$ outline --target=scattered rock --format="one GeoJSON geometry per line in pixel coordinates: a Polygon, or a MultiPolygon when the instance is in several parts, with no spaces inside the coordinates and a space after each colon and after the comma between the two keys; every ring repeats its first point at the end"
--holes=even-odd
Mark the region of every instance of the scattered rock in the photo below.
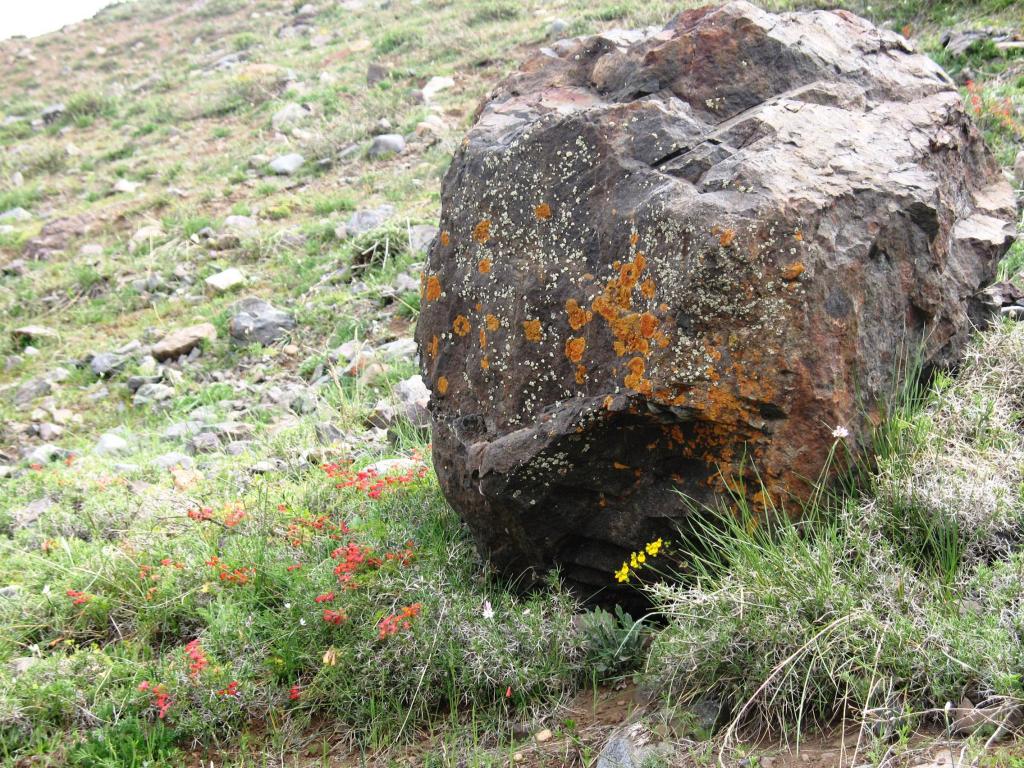
{"type": "Polygon", "coordinates": [[[405,139],[399,134],[389,133],[375,136],[372,141],[368,151],[368,157],[372,159],[376,159],[404,152],[406,146],[405,139]]]}
{"type": "Polygon", "coordinates": [[[152,460],[152,464],[157,467],[164,470],[168,470],[175,467],[180,467],[186,469],[192,469],[194,466],[194,460],[189,456],[183,453],[177,452],[168,452],[157,457],[152,460]]]}
{"type": "Polygon", "coordinates": [[[430,393],[420,375],[415,375],[407,379],[403,380],[396,385],[394,392],[403,414],[409,422],[419,429],[429,428],[430,420],[428,408],[430,393]]]}
{"type": "Polygon", "coordinates": [[[29,464],[46,464],[56,460],[63,459],[70,455],[68,451],[58,446],[50,444],[44,444],[34,448],[26,454],[25,459],[29,464]]]}
{"type": "Polygon", "coordinates": [[[346,222],[346,230],[349,235],[356,235],[371,231],[379,227],[394,215],[395,209],[393,205],[383,204],[376,208],[355,211],[346,222]]]}
{"type": "Polygon", "coordinates": [[[1014,178],[1018,185],[1024,185],[1024,149],[1016,154],[1013,168],[1014,178]]]}
{"type": "Polygon", "coordinates": [[[652,735],[643,725],[638,723],[619,730],[608,741],[597,759],[596,768],[641,768],[651,755],[652,750],[650,746],[652,735]]]}
{"type": "Polygon", "coordinates": [[[367,73],[367,86],[373,86],[389,77],[391,72],[382,64],[372,62],[368,64],[367,73]]]}
{"type": "Polygon", "coordinates": [[[230,335],[236,342],[243,343],[258,342],[266,347],[285,338],[288,332],[296,327],[296,321],[291,315],[274,307],[263,299],[248,297],[235,304],[229,326],[230,335]]]}
{"type": "Polygon", "coordinates": [[[152,347],[151,354],[156,360],[161,361],[169,359],[176,359],[182,355],[186,355],[205,341],[212,342],[216,340],[217,334],[216,328],[210,323],[202,323],[173,331],[164,337],[152,347]]]}
{"type": "Polygon", "coordinates": [[[59,333],[55,330],[44,326],[34,325],[30,325],[17,328],[10,332],[14,341],[21,343],[29,342],[37,344],[46,341],[54,341],[60,338],[59,333]]]}
{"type": "Polygon", "coordinates": [[[40,659],[36,657],[21,656],[12,658],[8,663],[8,668],[13,679],[26,673],[39,663],[40,659]]]}
{"type": "Polygon", "coordinates": [[[116,433],[110,432],[102,434],[93,449],[93,453],[99,455],[107,455],[125,453],[129,448],[128,441],[116,433]]]}
{"type": "Polygon", "coordinates": [[[534,734],[534,740],[538,743],[544,743],[551,740],[553,738],[553,734],[551,730],[546,728],[534,734]]]}
{"type": "MultiPolygon", "coordinates": [[[[240,215],[230,215],[224,219],[224,228],[232,232],[247,235],[253,235],[257,233],[258,229],[258,224],[256,220],[248,216],[240,215]]],[[[265,161],[262,165],[268,164],[265,161]]]]}
{"type": "Polygon", "coordinates": [[[422,89],[422,93],[424,101],[429,103],[438,93],[455,85],[454,79],[450,77],[435,76],[430,78],[422,89]]]}
{"type": "Polygon", "coordinates": [[[245,275],[237,267],[231,267],[206,278],[205,283],[210,289],[216,293],[226,293],[245,284],[246,280],[245,275]]]}
{"type": "MultiPolygon", "coordinates": [[[[23,529],[37,522],[42,515],[55,505],[53,500],[48,497],[43,497],[20,508],[14,509],[11,514],[15,529],[23,529]]],[[[46,458],[39,460],[40,457],[30,457],[30,462],[33,458],[37,459],[34,463],[46,464],[52,459],[46,458]]],[[[52,445],[47,447],[54,448],[52,445]]],[[[57,449],[58,454],[60,449],[57,449]]]]}
{"type": "Polygon", "coordinates": [[[140,182],[135,182],[121,178],[113,185],[112,190],[115,193],[123,193],[132,194],[144,185],[140,182]]]}
{"type": "Polygon", "coordinates": [[[32,214],[22,207],[15,207],[0,213],[0,221],[10,221],[23,222],[32,220],[33,218],[32,214]]]}
{"type": "Polygon", "coordinates": [[[210,432],[203,432],[190,439],[186,445],[186,449],[190,454],[209,453],[219,451],[221,447],[221,441],[217,434],[210,432]]]}
{"type": "Polygon", "coordinates": [[[174,391],[173,387],[160,383],[150,383],[148,382],[141,385],[136,391],[133,397],[133,405],[137,407],[145,405],[156,405],[164,403],[170,400],[174,396],[174,391]]]}
{"type": "Polygon", "coordinates": [[[269,167],[275,174],[282,175],[291,175],[300,169],[305,162],[304,157],[298,153],[291,153],[279,156],[270,162],[269,167]]]}
{"type": "Polygon", "coordinates": [[[37,398],[51,393],[51,385],[49,381],[41,378],[37,378],[28,381],[22,384],[15,392],[13,399],[14,406],[22,407],[30,403],[37,398]]]}
{"type": "Polygon", "coordinates": [[[767,13],[744,1],[679,13],[665,30],[615,31],[567,41],[558,54],[539,52],[492,91],[445,174],[439,237],[431,247],[417,332],[424,379],[432,391],[433,457],[442,489],[492,563],[512,575],[540,573],[556,564],[574,587],[603,590],[627,554],[658,536],[672,536],[691,505],[733,504],[734,482],[778,500],[805,498],[834,448],[833,427],[845,426],[853,452],[869,446],[872,421],[894,387],[894,354],[920,342],[925,366],[950,366],[958,360],[981,305],[975,297],[1012,241],[1016,214],[1014,196],[947,74],[900,37],[846,12],[767,13]]]}
{"type": "Polygon", "coordinates": [[[427,252],[432,241],[437,235],[438,231],[437,227],[430,225],[419,224],[410,227],[409,234],[409,246],[410,250],[414,255],[423,254],[427,252]]]}
{"type": "Polygon", "coordinates": [[[44,108],[41,113],[41,118],[45,124],[51,124],[61,119],[66,113],[66,106],[62,103],[54,103],[44,108]]]}
{"type": "Polygon", "coordinates": [[[101,378],[110,377],[122,369],[127,362],[128,357],[112,352],[100,352],[92,355],[89,362],[90,368],[94,375],[101,378]]]}
{"type": "Polygon", "coordinates": [[[289,103],[274,113],[271,119],[272,127],[277,131],[283,131],[295,127],[312,115],[312,110],[307,104],[289,103]]]}
{"type": "Polygon", "coordinates": [[[129,244],[129,251],[133,253],[143,246],[151,246],[156,241],[161,240],[166,236],[161,227],[155,225],[143,226],[135,232],[130,239],[129,244]]]}
{"type": "Polygon", "coordinates": [[[567,31],[569,27],[569,23],[563,19],[557,18],[551,22],[548,29],[548,37],[556,39],[562,37],[567,31]]]}

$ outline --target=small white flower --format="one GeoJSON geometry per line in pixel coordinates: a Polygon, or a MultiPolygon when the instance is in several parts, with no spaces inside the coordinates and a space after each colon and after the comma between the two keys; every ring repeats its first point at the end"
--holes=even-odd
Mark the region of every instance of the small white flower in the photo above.
{"type": "Polygon", "coordinates": [[[482,614],[483,618],[488,620],[493,619],[495,613],[491,604],[489,600],[485,600],[483,605],[483,609],[482,614]]]}
{"type": "Polygon", "coordinates": [[[286,602],[283,607],[287,610],[291,609],[291,607],[292,607],[290,602],[286,602]]]}
{"type": "Polygon", "coordinates": [[[527,616],[531,613],[531,609],[527,608],[523,610],[523,616],[527,616]]]}
{"type": "Polygon", "coordinates": [[[850,436],[849,430],[844,426],[840,425],[835,428],[832,433],[833,438],[837,439],[844,439],[850,436]]]}
{"type": "Polygon", "coordinates": [[[304,626],[306,625],[306,621],[304,618],[300,618],[300,626],[304,626]]]}

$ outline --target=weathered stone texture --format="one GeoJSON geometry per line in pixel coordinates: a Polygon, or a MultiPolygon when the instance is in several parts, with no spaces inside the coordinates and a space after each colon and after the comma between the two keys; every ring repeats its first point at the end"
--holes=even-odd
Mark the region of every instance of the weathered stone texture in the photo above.
{"type": "Polygon", "coordinates": [[[434,463],[445,494],[495,563],[513,574],[558,563],[573,582],[603,588],[627,551],[658,535],[670,535],[687,507],[678,491],[702,505],[727,501],[731,489],[764,506],[752,464],[775,502],[805,495],[824,464],[837,424],[850,429],[852,446],[860,449],[890,390],[902,351],[922,342],[927,365],[953,364],[969,334],[975,294],[988,282],[1012,238],[1014,198],[945,73],[902,38],[840,10],[772,15],[744,2],[680,13],[667,27],[567,40],[538,53],[492,91],[444,181],[440,232],[430,249],[417,334],[424,378],[432,392],[434,463]]]}

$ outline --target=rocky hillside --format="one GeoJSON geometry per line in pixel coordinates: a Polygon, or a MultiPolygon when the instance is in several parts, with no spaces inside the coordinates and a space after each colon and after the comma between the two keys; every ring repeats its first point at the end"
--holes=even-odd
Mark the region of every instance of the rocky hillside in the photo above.
{"type": "MultiPolygon", "coordinates": [[[[429,465],[428,392],[418,374],[414,341],[426,249],[437,232],[441,180],[484,95],[530,53],[563,37],[663,23],[687,1],[323,0],[307,4],[266,0],[136,0],[48,36],[0,42],[0,488],[0,765],[242,765],[255,755],[274,765],[349,765],[364,756],[424,765],[591,765],[615,728],[650,711],[662,713],[611,743],[674,766],[701,759],[733,693],[714,689],[732,668],[706,681],[714,702],[687,693],[676,711],[651,706],[651,677],[632,679],[646,664],[649,630],[624,614],[584,611],[557,584],[523,597],[493,578],[441,496],[429,465]]],[[[1024,181],[1024,46],[1020,3],[883,0],[843,4],[911,37],[951,73],[1009,177],[1024,181]]],[[[659,646],[664,664],[681,665],[688,639],[669,634],[659,646]]],[[[985,347],[1003,356],[1020,352],[1012,329],[985,347]]],[[[1016,245],[1000,269],[1005,279],[1024,267],[1024,246],[1016,245]]],[[[1018,449],[1002,432],[992,467],[1018,449]]],[[[1007,286],[1000,297],[1010,316],[1023,297],[1007,286]]],[[[964,708],[957,678],[938,693],[964,708]]],[[[825,740],[813,759],[834,765],[835,746],[825,740]]],[[[773,9],[815,5],[772,0],[773,9]]]]}

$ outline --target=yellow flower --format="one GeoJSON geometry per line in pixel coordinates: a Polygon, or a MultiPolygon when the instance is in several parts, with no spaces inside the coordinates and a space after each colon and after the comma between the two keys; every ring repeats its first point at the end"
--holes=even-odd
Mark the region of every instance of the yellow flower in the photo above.
{"type": "Polygon", "coordinates": [[[634,569],[639,568],[639,565],[636,553],[632,553],[630,559],[630,567],[634,569]]]}
{"type": "Polygon", "coordinates": [[[627,564],[623,563],[622,567],[617,571],[615,572],[615,576],[616,580],[620,583],[624,583],[629,581],[630,575],[629,568],[627,564]]]}
{"type": "Polygon", "coordinates": [[[641,551],[637,555],[637,559],[638,563],[642,564],[646,561],[646,557],[645,553],[641,551]]]}
{"type": "Polygon", "coordinates": [[[646,553],[651,556],[654,557],[658,555],[660,550],[663,545],[663,541],[660,537],[658,539],[649,543],[645,547],[646,553]]]}

